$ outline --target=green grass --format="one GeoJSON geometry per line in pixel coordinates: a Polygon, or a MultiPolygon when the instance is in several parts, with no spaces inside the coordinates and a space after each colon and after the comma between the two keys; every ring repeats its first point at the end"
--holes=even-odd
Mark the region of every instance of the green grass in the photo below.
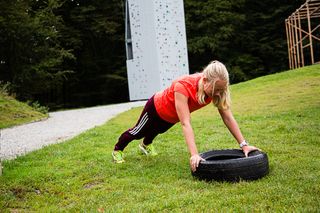
{"type": "Polygon", "coordinates": [[[30,106],[28,104],[20,102],[16,100],[12,97],[0,92],[0,129],[6,128],[30,122],[36,121],[47,118],[47,114],[40,113],[30,106]]]}
{"type": "MultiPolygon", "coordinates": [[[[210,212],[214,211],[241,212],[320,212],[320,206],[320,84],[320,66],[316,65],[260,78],[232,86],[233,112],[247,140],[252,144],[262,149],[268,154],[270,166],[270,174],[262,179],[250,182],[242,181],[238,183],[205,182],[194,179],[191,175],[188,163],[189,157],[180,126],[176,125],[166,133],[157,137],[154,143],[160,155],[153,158],[138,155],[138,141],[132,142],[125,151],[127,163],[117,166],[111,162],[112,149],[120,134],[135,123],[142,108],[137,108],[121,114],[104,125],[88,131],[65,143],[53,145],[14,160],[4,162],[4,173],[0,180],[0,209],[7,211],[50,211],[133,212],[159,211],[174,212],[210,212]]],[[[199,150],[237,148],[237,144],[223,124],[216,110],[210,106],[193,113],[192,121],[199,150]]]]}

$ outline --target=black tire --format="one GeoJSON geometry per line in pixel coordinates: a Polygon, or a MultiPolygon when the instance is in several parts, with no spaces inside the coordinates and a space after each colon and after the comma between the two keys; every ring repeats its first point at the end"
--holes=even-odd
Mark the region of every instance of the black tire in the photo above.
{"type": "Polygon", "coordinates": [[[237,182],[241,180],[255,180],[265,176],[269,173],[269,166],[267,154],[263,152],[257,151],[250,152],[247,159],[241,149],[231,149],[229,150],[214,150],[202,153],[199,155],[207,161],[200,162],[199,166],[195,172],[191,174],[201,180],[212,181],[210,180],[237,182]]]}

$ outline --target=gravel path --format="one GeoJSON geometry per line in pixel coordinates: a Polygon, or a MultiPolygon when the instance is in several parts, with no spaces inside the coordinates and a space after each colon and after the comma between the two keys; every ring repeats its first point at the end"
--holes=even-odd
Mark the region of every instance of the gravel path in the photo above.
{"type": "Polygon", "coordinates": [[[18,156],[25,154],[34,150],[40,149],[44,146],[55,143],[61,142],[71,138],[79,134],[84,131],[103,124],[120,113],[128,110],[134,107],[143,106],[146,101],[140,101],[136,102],[133,102],[88,108],[55,112],[49,113],[49,118],[46,120],[27,124],[1,130],[0,143],[0,159],[13,159],[18,156]]]}

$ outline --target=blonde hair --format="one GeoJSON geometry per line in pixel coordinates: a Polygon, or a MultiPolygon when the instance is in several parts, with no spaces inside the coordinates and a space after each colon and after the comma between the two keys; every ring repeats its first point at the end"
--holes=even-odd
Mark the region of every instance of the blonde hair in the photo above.
{"type": "Polygon", "coordinates": [[[204,90],[204,86],[203,79],[205,77],[211,83],[213,87],[212,92],[214,92],[214,89],[216,81],[221,80],[227,82],[227,86],[221,94],[220,98],[219,99],[216,95],[213,101],[214,106],[215,106],[220,109],[229,109],[231,105],[230,91],[229,88],[229,75],[227,70],[224,64],[216,60],[214,60],[207,65],[202,72],[203,76],[200,80],[198,84],[198,90],[197,94],[198,98],[198,102],[201,104],[205,104],[207,102],[205,101],[206,95],[204,90]]]}

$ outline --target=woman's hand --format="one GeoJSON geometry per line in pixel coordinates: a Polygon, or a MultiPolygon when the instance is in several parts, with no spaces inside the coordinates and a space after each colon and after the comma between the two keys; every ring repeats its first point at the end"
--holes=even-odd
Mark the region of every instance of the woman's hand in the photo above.
{"type": "Polygon", "coordinates": [[[258,148],[253,146],[244,146],[243,145],[242,150],[246,157],[248,157],[248,154],[253,151],[257,151],[255,150],[262,151],[258,148]]]}
{"type": "Polygon", "coordinates": [[[199,156],[195,142],[194,133],[191,124],[190,112],[188,104],[188,97],[178,92],[175,92],[175,106],[182,128],[186,143],[188,147],[191,156],[190,161],[190,166],[193,172],[195,171],[198,166],[200,161],[204,159],[199,156]]]}
{"type": "Polygon", "coordinates": [[[198,154],[194,154],[196,155],[191,156],[190,161],[190,166],[192,171],[195,172],[197,168],[199,165],[200,161],[204,161],[206,160],[199,156],[201,155],[198,154]]]}

